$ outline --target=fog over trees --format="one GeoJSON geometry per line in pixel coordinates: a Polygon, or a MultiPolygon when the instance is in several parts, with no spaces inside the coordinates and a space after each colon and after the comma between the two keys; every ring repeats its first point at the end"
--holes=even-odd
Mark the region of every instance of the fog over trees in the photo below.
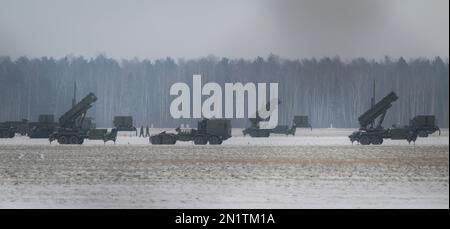
{"type": "MultiPolygon", "coordinates": [[[[175,60],[170,58],[155,60],[117,60],[102,55],[90,59],[70,56],[60,59],[22,57],[14,60],[7,57],[0,57],[0,121],[11,121],[25,118],[31,121],[36,121],[39,114],[54,114],[57,118],[70,107],[73,94],[73,81],[77,83],[77,101],[90,92],[94,92],[99,98],[87,115],[95,118],[98,127],[111,127],[114,115],[132,115],[136,126],[154,125],[154,127],[174,127],[182,123],[194,124],[196,120],[175,120],[171,118],[169,111],[170,104],[175,97],[169,95],[169,87],[176,82],[185,82],[191,86],[193,74],[202,74],[202,83],[215,82],[220,84],[242,82],[267,83],[274,82],[279,83],[279,97],[282,102],[279,108],[279,124],[291,125],[294,115],[308,115],[313,127],[358,127],[357,117],[369,108],[373,81],[376,80],[376,102],[393,90],[400,97],[388,112],[383,126],[388,127],[392,124],[407,124],[412,117],[419,114],[431,114],[436,115],[439,127],[449,127],[449,61],[438,57],[431,59],[418,58],[409,60],[386,57],[382,60],[367,60],[362,58],[344,61],[337,57],[330,58],[291,60],[272,55],[264,58],[260,57],[251,60],[219,58],[213,56],[187,60],[175,60]]],[[[242,127],[250,125],[246,119],[233,120],[234,127],[242,127]]]]}

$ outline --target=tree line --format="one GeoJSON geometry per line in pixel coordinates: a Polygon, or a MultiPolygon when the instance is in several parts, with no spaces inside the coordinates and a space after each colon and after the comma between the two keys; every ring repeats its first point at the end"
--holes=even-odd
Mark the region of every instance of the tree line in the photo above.
{"type": "MultiPolygon", "coordinates": [[[[183,124],[194,126],[195,120],[175,120],[170,117],[169,107],[174,97],[169,95],[170,86],[177,82],[184,82],[191,86],[192,74],[201,74],[203,82],[216,82],[220,84],[241,82],[266,83],[279,83],[279,97],[282,102],[279,106],[279,125],[291,125],[294,115],[308,115],[313,127],[358,128],[358,116],[369,108],[372,95],[373,80],[376,82],[376,101],[392,91],[396,92],[399,98],[389,111],[385,119],[385,126],[388,127],[392,124],[407,124],[412,117],[419,114],[431,114],[436,116],[439,127],[449,127],[449,62],[438,57],[432,59],[418,58],[407,60],[403,58],[394,59],[387,57],[381,60],[369,60],[362,58],[345,61],[338,57],[330,58],[290,60],[272,54],[265,58],[259,57],[252,59],[231,59],[212,56],[188,60],[167,58],[154,60],[117,60],[101,55],[91,58],[69,56],[59,59],[46,57],[38,58],[21,57],[16,59],[0,57],[0,121],[9,121],[25,119],[36,121],[39,114],[53,114],[58,117],[70,108],[73,95],[73,81],[77,84],[77,100],[93,91],[99,99],[87,114],[95,119],[98,127],[111,127],[114,115],[132,115],[136,126],[173,127],[183,124]]],[[[249,125],[248,119],[233,120],[234,127],[245,127],[249,125]]]]}

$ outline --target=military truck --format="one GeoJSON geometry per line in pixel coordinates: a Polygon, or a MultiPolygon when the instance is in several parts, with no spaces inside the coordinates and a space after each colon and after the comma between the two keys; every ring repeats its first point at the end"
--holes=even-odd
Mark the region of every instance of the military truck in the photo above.
{"type": "Polygon", "coordinates": [[[38,122],[30,122],[29,125],[28,134],[29,138],[49,138],[49,137],[56,129],[58,124],[54,121],[54,115],[52,114],[42,114],[38,116],[38,122]]]}
{"type": "Polygon", "coordinates": [[[115,116],[113,122],[114,127],[119,131],[136,131],[136,127],[133,126],[133,120],[132,116],[115,116]]]}
{"type": "Polygon", "coordinates": [[[398,99],[397,95],[393,92],[391,92],[377,103],[374,105],[374,96],[372,99],[372,107],[360,116],[358,119],[360,126],[359,130],[352,133],[349,137],[351,142],[357,142],[363,145],[380,145],[383,143],[383,139],[402,140],[407,140],[408,143],[416,141],[417,137],[425,137],[439,130],[435,123],[435,117],[432,115],[420,115],[415,117],[411,120],[409,125],[401,127],[385,128],[382,125],[386,114],[389,108],[392,107],[392,103],[398,99]],[[375,121],[378,117],[378,122],[375,121]]]}
{"type": "Polygon", "coordinates": [[[23,119],[20,121],[13,121],[1,122],[0,125],[0,138],[10,138],[14,137],[16,133],[21,135],[23,136],[27,135],[28,130],[29,126],[28,121],[27,119],[23,119]],[[11,132],[14,131],[14,133],[11,132]]]}
{"type": "Polygon", "coordinates": [[[151,144],[158,145],[164,144],[165,145],[172,145],[179,141],[193,141],[195,145],[205,145],[208,143],[211,145],[218,145],[222,144],[224,140],[226,140],[231,137],[231,121],[226,119],[204,119],[198,122],[198,126],[197,129],[186,129],[176,128],[176,133],[172,133],[162,132],[156,135],[150,136],[149,140],[151,144]]]}
{"type": "Polygon", "coordinates": [[[80,101],[80,102],[76,104],[59,118],[59,125],[55,131],[49,137],[50,142],[57,140],[61,144],[82,144],[87,137],[88,139],[88,131],[82,129],[82,124],[88,110],[92,107],[92,103],[94,103],[97,99],[94,93],[90,93],[80,101]]]}
{"type": "Polygon", "coordinates": [[[6,122],[2,122],[1,124],[0,122],[0,138],[13,138],[15,135],[16,131],[16,127],[13,126],[6,122]]]}
{"type": "Polygon", "coordinates": [[[411,128],[413,132],[418,133],[418,137],[427,137],[437,131],[438,131],[440,136],[440,128],[436,125],[436,121],[435,116],[431,115],[417,115],[419,116],[415,116],[412,120],[411,119],[409,124],[410,130],[411,128]]]}
{"type": "MultiPolygon", "coordinates": [[[[10,130],[14,130],[14,132],[23,136],[27,136],[30,138],[49,138],[50,134],[54,132],[57,126],[57,123],[53,121],[55,116],[47,114],[39,115],[37,122],[30,122],[26,119],[22,119],[21,121],[9,121],[0,123],[1,127],[0,128],[5,129],[8,125],[10,130]]],[[[10,134],[7,136],[15,136],[10,134]]]]}

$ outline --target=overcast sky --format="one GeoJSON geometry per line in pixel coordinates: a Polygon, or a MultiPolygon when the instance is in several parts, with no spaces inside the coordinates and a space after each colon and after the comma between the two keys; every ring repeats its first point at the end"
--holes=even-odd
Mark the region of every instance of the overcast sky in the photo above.
{"type": "Polygon", "coordinates": [[[449,51],[449,0],[443,0],[244,0],[168,0],[149,1],[127,0],[0,0],[0,56],[10,56],[14,58],[25,55],[31,57],[51,56],[58,58],[69,54],[91,57],[102,53],[115,58],[163,58],[169,56],[175,58],[195,58],[213,54],[220,57],[239,58],[252,58],[273,53],[290,59],[330,56],[338,55],[346,59],[360,57],[379,59],[386,55],[394,57],[429,57],[440,56],[448,59],[449,51]]]}

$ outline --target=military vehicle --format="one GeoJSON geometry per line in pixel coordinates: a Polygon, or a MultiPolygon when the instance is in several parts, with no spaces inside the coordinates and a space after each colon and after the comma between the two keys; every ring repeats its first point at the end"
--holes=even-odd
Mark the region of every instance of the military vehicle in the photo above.
{"type": "Polygon", "coordinates": [[[110,132],[108,132],[108,129],[96,129],[95,127],[95,123],[92,122],[89,129],[88,134],[88,139],[91,140],[103,140],[104,142],[111,141],[116,142],[118,132],[121,131],[136,131],[136,129],[133,125],[133,121],[132,116],[115,116],[113,122],[114,127],[112,128],[110,132]]]}
{"type": "Polygon", "coordinates": [[[81,127],[87,112],[92,106],[92,105],[97,99],[94,93],[90,93],[78,103],[76,104],[59,118],[59,125],[55,131],[49,137],[50,142],[57,140],[61,144],[82,144],[85,138],[88,138],[88,131],[82,129],[81,127]]]}
{"type": "MultiPolygon", "coordinates": [[[[249,135],[252,137],[269,137],[271,133],[285,134],[288,135],[290,134],[295,135],[295,129],[291,128],[287,126],[276,126],[275,128],[271,129],[260,129],[260,123],[261,121],[265,121],[269,118],[264,119],[259,116],[259,112],[257,110],[255,118],[248,118],[251,123],[250,127],[246,128],[242,132],[244,136],[249,135]]],[[[270,110],[270,102],[266,103],[266,110],[270,110]]],[[[278,104],[281,104],[281,101],[279,99],[278,104]]]]}
{"type": "Polygon", "coordinates": [[[420,115],[413,118],[408,126],[396,127],[385,129],[382,125],[386,114],[389,108],[392,107],[392,103],[398,99],[397,95],[393,92],[391,92],[377,103],[374,105],[374,95],[372,99],[372,107],[360,116],[358,119],[360,126],[359,130],[352,133],[349,137],[351,142],[358,142],[362,145],[380,145],[383,143],[383,139],[402,140],[407,140],[408,143],[416,141],[417,137],[425,137],[439,130],[435,123],[435,117],[431,115],[420,115]],[[378,122],[375,121],[378,117],[378,122]]]}
{"type": "MultiPolygon", "coordinates": [[[[30,122],[26,119],[22,119],[21,121],[11,121],[0,123],[4,130],[6,126],[12,127],[9,129],[14,129],[14,132],[23,136],[27,136],[31,138],[47,138],[56,130],[57,123],[53,121],[53,115],[43,114],[45,115],[39,115],[37,122],[30,122]]],[[[9,135],[12,136],[14,135],[9,135]]]]}
{"type": "Polygon", "coordinates": [[[435,116],[431,115],[417,115],[419,116],[415,116],[412,120],[410,120],[409,126],[414,132],[418,133],[418,137],[427,137],[437,131],[438,131],[440,136],[440,128],[436,125],[436,121],[435,116]]]}
{"type": "Polygon", "coordinates": [[[204,119],[198,122],[198,129],[186,129],[176,128],[176,133],[170,133],[162,132],[159,134],[150,136],[149,140],[151,144],[158,145],[164,144],[167,145],[172,145],[179,141],[193,141],[195,145],[205,145],[208,143],[211,145],[220,145],[225,140],[231,137],[231,121],[226,119],[204,119]]]}
{"type": "MultiPolygon", "coordinates": [[[[264,121],[264,119],[260,118],[257,111],[256,118],[249,118],[250,122],[251,122],[251,126],[243,130],[242,132],[244,136],[249,135],[252,137],[269,137],[271,133],[272,134],[285,134],[286,136],[291,135],[295,135],[297,127],[298,128],[312,128],[308,120],[308,116],[294,116],[294,118],[292,126],[290,127],[286,125],[279,125],[272,129],[260,129],[259,124],[262,121],[264,121]]],[[[278,104],[282,103],[279,100],[278,104]]],[[[269,106],[269,103],[265,105],[269,106]]],[[[269,107],[266,108],[269,110],[269,107]]]]}
{"type": "Polygon", "coordinates": [[[136,129],[133,125],[133,120],[132,116],[115,116],[113,122],[114,127],[119,131],[136,131],[136,129]]]}
{"type": "Polygon", "coordinates": [[[50,114],[42,114],[38,116],[38,122],[30,122],[29,125],[28,132],[28,136],[31,138],[49,138],[49,137],[56,129],[58,124],[54,121],[54,115],[50,114]]]}
{"type": "Polygon", "coordinates": [[[28,133],[29,128],[29,124],[27,119],[22,119],[21,121],[17,121],[9,122],[10,124],[16,128],[16,133],[21,135],[22,136],[26,136],[28,133]]]}
{"type": "Polygon", "coordinates": [[[4,122],[0,123],[0,138],[13,138],[15,135],[16,131],[16,127],[15,127],[11,125],[7,122],[4,122]]]}
{"type": "Polygon", "coordinates": [[[108,141],[112,141],[115,143],[117,138],[117,134],[118,130],[115,128],[113,128],[109,133],[107,129],[90,129],[88,133],[88,139],[91,140],[102,140],[106,143],[108,141]]]}
{"type": "Polygon", "coordinates": [[[23,119],[20,121],[13,121],[1,122],[0,125],[0,138],[10,138],[14,137],[16,133],[21,135],[23,136],[27,135],[28,130],[29,126],[28,121],[27,119],[23,119]],[[10,132],[13,131],[14,131],[14,133],[10,132]]]}
{"type": "Polygon", "coordinates": [[[279,134],[292,135],[294,136],[296,131],[296,127],[294,126],[293,125],[290,129],[287,125],[279,125],[272,129],[260,129],[259,126],[259,122],[256,123],[252,122],[251,126],[243,130],[242,132],[244,136],[249,135],[252,137],[269,137],[271,133],[272,134],[279,134]]]}

